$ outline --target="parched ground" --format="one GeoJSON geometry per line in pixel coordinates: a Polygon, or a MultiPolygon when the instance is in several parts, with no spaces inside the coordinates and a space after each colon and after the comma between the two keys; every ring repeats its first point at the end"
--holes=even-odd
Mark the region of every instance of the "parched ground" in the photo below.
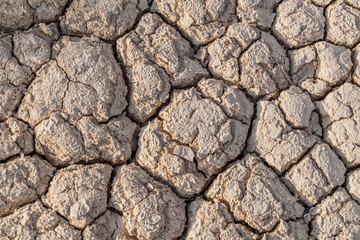
{"type": "Polygon", "coordinates": [[[0,0],[0,240],[72,240],[172,240],[252,240],[360,240],[360,0],[0,0]]]}

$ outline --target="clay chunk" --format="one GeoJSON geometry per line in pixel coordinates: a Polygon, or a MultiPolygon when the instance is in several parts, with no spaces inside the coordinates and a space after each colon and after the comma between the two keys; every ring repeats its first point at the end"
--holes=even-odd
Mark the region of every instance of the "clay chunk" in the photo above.
{"type": "Polygon", "coordinates": [[[232,119],[227,116],[219,105],[210,100],[202,98],[194,88],[188,90],[175,92],[169,105],[160,112],[159,116],[163,121],[163,129],[170,134],[174,140],[188,145],[194,149],[199,169],[203,171],[208,177],[214,174],[229,161],[237,157],[241,152],[244,147],[247,133],[248,125],[236,120],[232,119]]]}
{"type": "MultiPolygon", "coordinates": [[[[291,127],[287,121],[291,122],[291,114],[297,111],[304,112],[311,110],[311,105],[300,104],[296,102],[297,107],[293,110],[287,108],[284,116],[277,101],[272,101],[272,102],[263,100],[257,103],[257,110],[256,117],[253,123],[252,131],[248,140],[248,146],[247,150],[250,152],[256,152],[280,174],[287,170],[291,165],[299,161],[302,157],[316,142],[318,138],[314,135],[310,133],[305,129],[299,129],[291,127]],[[289,120],[286,116],[290,117],[289,120]]],[[[286,97],[286,94],[291,94],[291,92],[295,90],[292,88],[282,93],[282,97],[286,97]]]]}
{"type": "Polygon", "coordinates": [[[352,77],[355,83],[359,86],[360,86],[360,44],[359,44],[353,49],[354,63],[354,70],[353,75],[352,77]]]}
{"type": "Polygon", "coordinates": [[[281,220],[275,230],[270,233],[265,233],[267,234],[263,235],[262,240],[281,240],[285,239],[290,240],[306,240],[310,239],[308,234],[309,230],[307,224],[303,221],[305,220],[290,221],[286,222],[286,221],[281,220]]]}
{"type": "Polygon", "coordinates": [[[32,127],[38,124],[43,120],[49,117],[50,113],[56,111],[60,111],[62,108],[62,100],[67,89],[63,86],[67,86],[69,80],[66,76],[66,73],[59,67],[55,61],[51,61],[43,65],[37,72],[37,77],[33,81],[29,87],[19,107],[17,115],[18,118],[29,123],[32,127]]]}
{"type": "Polygon", "coordinates": [[[249,47],[240,57],[240,72],[241,72],[239,85],[247,90],[247,91],[253,98],[258,99],[265,97],[266,98],[270,98],[276,96],[280,90],[284,89],[290,85],[290,78],[288,74],[290,67],[290,63],[285,50],[270,33],[262,32],[260,38],[249,47]]]}
{"type": "Polygon", "coordinates": [[[94,164],[92,165],[73,165],[62,169],[57,172],[50,184],[49,189],[46,195],[42,197],[42,201],[49,207],[58,212],[63,216],[68,219],[70,223],[78,228],[84,229],[87,226],[97,217],[107,209],[107,191],[112,169],[110,166],[102,164],[94,164]]]}
{"type": "Polygon", "coordinates": [[[41,154],[46,156],[52,164],[56,166],[60,165],[64,165],[71,164],[81,161],[85,157],[83,144],[83,140],[80,133],[75,127],[70,125],[60,114],[53,114],[50,118],[43,121],[35,128],[36,146],[36,150],[41,154]]]}
{"type": "Polygon", "coordinates": [[[111,40],[115,40],[124,33],[132,28],[135,23],[137,17],[145,10],[149,7],[148,5],[150,1],[146,0],[137,0],[133,1],[129,0],[118,0],[110,1],[94,0],[90,1],[82,0],[76,0],[71,2],[70,6],[66,10],[65,14],[60,18],[61,22],[60,25],[64,33],[81,34],[91,34],[102,39],[111,40]]]}
{"type": "Polygon", "coordinates": [[[95,38],[86,38],[68,37],[66,36],[59,40],[54,47],[54,55],[58,66],[65,72],[69,82],[67,86],[63,101],[62,111],[70,115],[70,120],[78,120],[84,115],[92,115],[100,122],[108,121],[110,117],[121,114],[127,105],[126,99],[127,89],[123,78],[121,69],[114,56],[111,45],[103,42],[95,38]]]}
{"type": "Polygon", "coordinates": [[[136,162],[153,174],[160,177],[173,186],[182,197],[190,197],[202,190],[206,179],[219,172],[226,163],[236,158],[242,151],[245,145],[249,124],[253,109],[251,104],[238,88],[227,88],[234,91],[234,95],[224,95],[230,99],[235,96],[243,101],[232,107],[227,100],[223,102],[209,91],[212,91],[210,83],[218,83],[220,88],[226,88],[221,82],[214,80],[202,80],[199,84],[201,91],[209,95],[210,99],[204,98],[195,88],[174,91],[169,105],[161,110],[158,117],[143,127],[139,135],[139,146],[136,157],[136,162]],[[233,107],[240,112],[237,115],[240,120],[227,116],[225,112],[231,112],[233,107]]]}
{"type": "Polygon", "coordinates": [[[336,187],[342,185],[345,181],[345,175],[346,169],[343,163],[327,144],[321,143],[323,144],[316,144],[308,154],[297,164],[286,173],[284,178],[285,184],[303,200],[307,205],[311,206],[317,203],[326,196],[336,187]]]}
{"type": "Polygon", "coordinates": [[[286,0],[279,5],[276,11],[276,16],[275,21],[273,27],[273,32],[276,37],[289,48],[300,47],[314,42],[323,38],[325,30],[325,18],[323,15],[323,8],[315,6],[310,0],[286,0]]]}
{"type": "Polygon", "coordinates": [[[289,89],[281,93],[278,99],[280,103],[279,106],[284,114],[286,119],[290,122],[292,126],[297,127],[305,127],[309,126],[312,112],[315,110],[315,106],[312,101],[310,97],[307,93],[296,87],[290,87],[289,89]]]}
{"type": "Polygon", "coordinates": [[[0,100],[0,121],[4,121],[10,117],[14,115],[14,112],[20,103],[24,93],[27,87],[34,77],[34,75],[29,67],[21,65],[14,55],[13,52],[14,45],[13,42],[13,37],[10,35],[5,36],[0,34],[0,100]]]}
{"type": "Polygon", "coordinates": [[[126,73],[129,79],[129,105],[128,109],[131,117],[140,122],[144,122],[154,115],[159,107],[169,98],[170,86],[177,87],[184,87],[189,85],[193,85],[204,76],[208,76],[208,72],[194,57],[193,51],[189,43],[181,36],[177,30],[164,22],[158,15],[149,13],[143,16],[134,30],[124,36],[117,41],[117,50],[120,60],[125,66],[126,73]]]}
{"type": "Polygon", "coordinates": [[[358,169],[349,173],[347,179],[347,183],[346,187],[351,195],[353,199],[355,199],[360,205],[360,170],[358,169]]]}
{"type": "Polygon", "coordinates": [[[129,159],[136,145],[137,125],[127,118],[123,112],[127,104],[126,98],[127,90],[120,67],[113,55],[111,45],[94,38],[81,38],[64,36],[53,47],[51,60],[43,64],[36,72],[36,77],[29,87],[18,109],[17,117],[27,122],[31,127],[35,128],[36,146],[37,151],[47,157],[52,164],[64,166],[81,161],[91,161],[100,159],[114,163],[122,163],[129,159]]]}
{"type": "Polygon", "coordinates": [[[182,0],[178,1],[158,0],[154,0],[151,9],[151,11],[164,15],[168,21],[177,25],[185,36],[196,46],[202,45],[212,41],[221,36],[225,32],[228,25],[235,22],[237,20],[235,11],[236,5],[236,0],[218,0],[214,1],[196,0],[182,0]]]}
{"type": "Polygon", "coordinates": [[[113,240],[135,240],[135,238],[129,236],[124,227],[124,217],[118,213],[108,210],[104,214],[98,218],[90,225],[85,228],[83,232],[83,240],[100,240],[104,239],[113,240]]]}
{"type": "Polygon", "coordinates": [[[320,112],[322,120],[322,124],[324,131],[324,138],[334,149],[344,162],[347,167],[359,166],[360,162],[359,156],[360,152],[360,128],[359,119],[360,113],[359,109],[360,99],[360,87],[350,83],[346,83],[341,86],[327,95],[324,100],[317,102],[317,106],[320,112]]]}
{"type": "Polygon", "coordinates": [[[132,118],[140,122],[144,122],[156,113],[157,109],[162,106],[170,96],[170,78],[163,69],[152,63],[148,61],[138,61],[128,73],[129,75],[129,91],[130,95],[128,108],[129,114],[132,118]]]}
{"type": "Polygon", "coordinates": [[[205,239],[213,239],[228,240],[237,239],[250,240],[259,239],[258,236],[246,227],[240,224],[234,224],[232,218],[230,213],[229,213],[225,204],[218,201],[216,201],[213,203],[205,200],[200,197],[192,202],[189,207],[188,214],[188,230],[186,234],[184,239],[188,240],[205,239]]]}
{"type": "Polygon", "coordinates": [[[34,149],[33,131],[28,125],[21,121],[11,117],[4,122],[0,122],[0,143],[1,141],[0,150],[0,162],[18,154],[30,154],[34,149]]]}
{"type": "Polygon", "coordinates": [[[50,60],[51,56],[51,51],[52,45],[59,37],[59,33],[56,24],[52,23],[47,25],[43,23],[41,23],[26,31],[19,31],[15,33],[13,38],[14,44],[14,54],[20,63],[31,68],[34,72],[38,70],[41,66],[50,60]]]}
{"type": "Polygon", "coordinates": [[[52,164],[56,166],[64,166],[83,161],[89,162],[97,160],[102,160],[116,164],[123,163],[130,158],[132,153],[135,149],[136,143],[136,135],[138,131],[138,126],[125,116],[121,114],[119,117],[113,118],[106,124],[99,124],[94,117],[83,117],[74,125],[69,123],[67,115],[58,113],[50,114],[50,118],[43,121],[35,128],[36,145],[36,150],[47,157],[52,164]]]}
{"type": "Polygon", "coordinates": [[[48,63],[42,66],[37,73],[37,77],[30,86],[19,108],[18,116],[32,126],[36,125],[49,116],[51,112],[60,111],[68,114],[71,121],[79,120],[84,115],[92,115],[99,121],[106,121],[111,117],[122,113],[127,104],[125,97],[127,92],[127,88],[123,79],[121,70],[112,53],[111,46],[97,39],[88,38],[64,37],[58,41],[54,47],[53,53],[56,58],[48,63]]]}
{"type": "Polygon", "coordinates": [[[275,17],[275,13],[274,12],[280,0],[261,0],[253,1],[243,0],[239,0],[237,7],[237,13],[240,20],[253,24],[254,24],[260,28],[266,30],[270,28],[272,24],[275,17]]]}
{"type": "Polygon", "coordinates": [[[137,144],[136,140],[136,136],[138,132],[138,126],[123,114],[115,118],[113,118],[106,124],[100,124],[92,117],[84,117],[77,122],[77,128],[80,132],[84,141],[84,146],[86,154],[86,161],[90,161],[100,159],[116,164],[123,163],[130,158],[133,151],[134,151],[137,144]]]}
{"type": "Polygon", "coordinates": [[[228,205],[236,221],[244,221],[252,227],[261,232],[269,231],[273,229],[280,220],[288,221],[289,220],[294,220],[302,216],[304,209],[302,205],[297,202],[297,198],[293,196],[272,170],[265,166],[260,159],[252,155],[247,155],[242,159],[237,161],[225,171],[219,174],[206,193],[206,197],[212,199],[222,201],[228,205]]]}
{"type": "Polygon", "coordinates": [[[215,101],[222,109],[226,114],[228,116],[244,123],[250,125],[252,118],[254,114],[254,104],[247,98],[246,94],[237,87],[232,85],[227,85],[222,81],[215,79],[202,79],[198,84],[198,88],[201,93],[204,97],[209,98],[215,101]]]}
{"type": "Polygon", "coordinates": [[[175,239],[181,235],[185,225],[185,205],[184,200],[179,198],[169,187],[151,178],[145,171],[138,167],[131,164],[117,168],[115,177],[113,180],[111,192],[110,205],[120,211],[124,214],[124,226],[129,236],[139,239],[175,239]]]}
{"type": "Polygon", "coordinates": [[[337,0],[327,7],[325,14],[327,21],[327,34],[326,39],[331,42],[348,47],[352,47],[359,42],[360,38],[360,26],[357,24],[360,20],[360,10],[358,9],[359,5],[355,6],[355,7],[347,3],[356,1],[351,1],[337,0]]]}
{"type": "Polygon", "coordinates": [[[45,1],[41,0],[5,0],[0,2],[0,31],[13,31],[19,29],[26,29],[30,27],[34,23],[55,21],[62,12],[68,0],[49,0],[45,1]]]}
{"type": "Polygon", "coordinates": [[[72,226],[65,220],[58,215],[54,210],[50,210],[44,207],[40,201],[36,201],[35,203],[30,204],[18,209],[12,214],[6,217],[0,218],[0,238],[5,240],[16,239],[43,240],[53,239],[66,240],[77,240],[81,238],[81,232],[72,226]]]}
{"type": "Polygon", "coordinates": [[[172,140],[170,136],[163,130],[161,120],[155,119],[142,128],[139,135],[139,143],[136,155],[136,161],[140,166],[145,168],[153,174],[158,176],[165,180],[170,185],[174,187],[177,193],[184,197],[190,197],[201,191],[205,184],[205,176],[197,170],[196,164],[193,156],[195,155],[194,151],[189,147],[185,145],[179,144],[172,140]]]}
{"type": "Polygon", "coordinates": [[[249,24],[240,22],[239,23],[235,23],[229,26],[227,31],[223,36],[219,38],[207,45],[199,49],[197,56],[202,62],[203,64],[208,66],[209,70],[215,77],[238,84],[240,83],[240,57],[241,53],[251,46],[253,42],[260,38],[260,31],[255,27],[249,24]]]}
{"type": "Polygon", "coordinates": [[[32,202],[45,193],[48,187],[50,180],[54,174],[55,170],[50,164],[37,155],[32,156],[21,156],[14,159],[9,162],[0,165],[0,185],[2,186],[0,189],[0,217],[11,212],[24,204],[32,202]]]}
{"type": "Polygon", "coordinates": [[[351,198],[344,188],[338,188],[333,195],[329,196],[323,200],[320,204],[310,209],[308,216],[309,220],[311,219],[311,230],[310,234],[317,239],[323,240],[328,239],[358,239],[360,236],[360,205],[351,198]]]}
{"type": "Polygon", "coordinates": [[[332,86],[337,85],[347,80],[350,76],[353,64],[351,58],[351,51],[345,47],[332,44],[321,40],[313,45],[298,49],[289,51],[291,66],[291,73],[294,83],[311,94],[312,98],[319,98],[325,95],[330,90],[332,86]]]}

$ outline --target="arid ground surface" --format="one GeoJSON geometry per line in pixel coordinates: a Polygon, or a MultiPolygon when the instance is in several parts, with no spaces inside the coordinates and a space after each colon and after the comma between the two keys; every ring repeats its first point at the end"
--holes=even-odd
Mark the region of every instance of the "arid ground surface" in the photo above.
{"type": "Polygon", "coordinates": [[[113,240],[128,239],[236,240],[240,239],[283,240],[333,239],[360,240],[360,0],[0,0],[0,240],[57,239],[113,240]]]}

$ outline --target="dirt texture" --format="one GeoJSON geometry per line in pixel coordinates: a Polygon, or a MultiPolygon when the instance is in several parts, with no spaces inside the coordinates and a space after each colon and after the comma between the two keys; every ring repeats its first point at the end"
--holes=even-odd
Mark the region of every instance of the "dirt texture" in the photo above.
{"type": "Polygon", "coordinates": [[[360,0],[0,0],[0,240],[174,240],[360,240],[360,0]]]}

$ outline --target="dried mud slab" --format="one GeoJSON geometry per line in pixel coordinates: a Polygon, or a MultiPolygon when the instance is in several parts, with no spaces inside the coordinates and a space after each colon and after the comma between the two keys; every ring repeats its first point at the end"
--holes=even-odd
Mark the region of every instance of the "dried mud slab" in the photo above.
{"type": "Polygon", "coordinates": [[[353,62],[354,66],[353,69],[354,69],[352,77],[353,81],[359,86],[360,86],[360,44],[359,44],[353,49],[352,54],[353,52],[353,62]]]}
{"type": "Polygon", "coordinates": [[[56,24],[52,23],[47,25],[43,23],[41,23],[26,31],[16,31],[13,37],[14,47],[14,56],[18,59],[20,64],[30,67],[32,71],[36,71],[44,64],[50,60],[51,56],[51,49],[53,44],[59,37],[59,33],[56,24]]]}
{"type": "Polygon", "coordinates": [[[188,209],[188,227],[184,239],[188,240],[205,239],[219,239],[221,240],[238,239],[248,240],[259,239],[259,236],[258,236],[246,227],[240,224],[233,223],[233,220],[230,213],[229,213],[225,204],[218,201],[216,201],[213,203],[200,198],[192,201],[188,209]]]}
{"type": "Polygon", "coordinates": [[[343,188],[339,188],[330,196],[323,200],[320,204],[313,208],[311,208],[307,218],[311,219],[311,230],[310,234],[317,239],[323,240],[328,239],[358,239],[360,236],[360,205],[353,200],[351,198],[349,194],[343,188]]]}
{"type": "Polygon", "coordinates": [[[184,200],[179,198],[169,187],[155,180],[139,167],[132,164],[117,168],[115,177],[112,184],[111,192],[110,205],[123,213],[123,221],[124,227],[129,235],[137,239],[175,239],[181,235],[185,226],[186,217],[185,216],[185,205],[184,200]]]}
{"type": "Polygon", "coordinates": [[[197,57],[202,60],[203,64],[206,64],[213,75],[227,81],[232,82],[247,90],[248,94],[257,99],[265,97],[270,98],[276,96],[280,90],[284,89],[290,85],[290,78],[288,74],[290,67],[289,60],[284,49],[271,34],[265,32],[261,32],[256,28],[246,23],[236,23],[228,27],[227,33],[199,51],[197,57]]]}
{"type": "Polygon", "coordinates": [[[40,154],[44,155],[49,159],[52,164],[56,166],[61,165],[72,164],[85,159],[81,158],[84,154],[83,140],[79,131],[73,126],[72,126],[62,118],[60,114],[53,114],[50,118],[43,121],[35,128],[36,145],[36,149],[40,154]]]}
{"type": "Polygon", "coordinates": [[[121,70],[113,55],[111,45],[94,38],[62,37],[53,48],[53,60],[44,64],[36,73],[37,77],[33,81],[23,99],[16,116],[35,127],[36,147],[37,151],[45,156],[55,165],[66,165],[82,161],[90,161],[100,159],[114,163],[122,163],[129,159],[136,145],[137,125],[121,114],[127,105],[126,98],[127,88],[124,81],[121,70]]]}
{"type": "Polygon", "coordinates": [[[322,126],[324,130],[324,140],[330,144],[345,163],[346,167],[360,166],[360,160],[358,156],[360,156],[360,123],[359,125],[360,117],[359,105],[360,103],[360,87],[350,83],[346,83],[328,94],[324,100],[317,102],[317,106],[320,112],[322,119],[322,126]]]}
{"type": "Polygon", "coordinates": [[[253,43],[240,57],[240,72],[241,72],[239,85],[247,90],[248,94],[257,99],[264,97],[269,98],[276,96],[279,90],[285,89],[290,83],[290,79],[288,73],[290,67],[289,60],[284,49],[271,34],[262,31],[260,39],[253,43]]]}
{"type": "Polygon", "coordinates": [[[293,87],[281,93],[278,101],[259,101],[257,104],[257,110],[256,117],[253,123],[253,128],[248,140],[248,151],[257,153],[271,166],[280,174],[287,170],[293,164],[299,161],[306,152],[315,144],[318,139],[316,135],[320,127],[319,122],[313,122],[311,119],[315,107],[311,101],[308,94],[295,87],[293,87]],[[303,116],[304,123],[299,122],[299,114],[303,116]],[[300,125],[301,128],[295,127],[300,125]]]}
{"type": "Polygon", "coordinates": [[[172,140],[171,136],[163,130],[161,120],[157,119],[151,121],[144,127],[140,130],[138,148],[136,155],[136,162],[154,175],[160,177],[166,181],[169,185],[174,187],[177,192],[184,197],[190,197],[201,191],[205,183],[205,176],[197,170],[196,163],[194,162],[195,152],[189,147],[182,144],[178,144],[172,140]]]}
{"type": "Polygon", "coordinates": [[[87,161],[101,159],[116,164],[123,163],[130,158],[132,153],[137,145],[136,138],[139,129],[137,125],[130,120],[130,119],[123,114],[111,119],[105,124],[98,124],[96,120],[92,117],[84,117],[77,122],[77,128],[81,132],[84,143],[86,155],[90,157],[85,160],[87,161]]]}
{"type": "Polygon", "coordinates": [[[297,48],[312,43],[321,39],[323,39],[325,30],[325,18],[323,14],[323,8],[317,6],[312,4],[310,0],[286,0],[279,5],[276,10],[276,16],[274,24],[272,29],[275,36],[285,45],[290,48],[297,48]]]}
{"type": "Polygon", "coordinates": [[[56,211],[69,220],[70,224],[78,228],[83,229],[96,218],[107,209],[107,203],[108,187],[112,170],[112,167],[102,164],[95,164],[91,165],[73,165],[59,170],[51,181],[47,194],[42,197],[42,201],[49,207],[56,211]]]}
{"type": "Polygon", "coordinates": [[[35,128],[36,145],[36,150],[47,157],[52,164],[56,166],[63,166],[83,161],[89,162],[101,159],[115,164],[123,163],[130,158],[133,151],[136,145],[135,136],[138,131],[138,127],[130,119],[123,115],[112,119],[106,124],[100,124],[92,117],[83,117],[74,125],[70,124],[65,116],[55,113],[50,116],[50,118],[43,121],[35,128]]]}
{"type": "Polygon", "coordinates": [[[70,120],[77,121],[84,115],[91,115],[101,122],[106,121],[111,117],[122,113],[127,104],[125,99],[127,88],[123,79],[121,70],[112,53],[111,45],[102,42],[95,38],[87,38],[67,37],[67,36],[60,39],[54,47],[53,52],[55,59],[44,65],[37,72],[37,76],[30,86],[19,108],[18,117],[26,121],[32,126],[36,125],[44,119],[48,118],[51,112],[60,111],[69,114],[70,120]]]}
{"type": "Polygon", "coordinates": [[[347,183],[346,187],[353,199],[355,199],[360,205],[360,169],[359,169],[352,171],[348,174],[347,179],[347,183]]]}
{"type": "Polygon", "coordinates": [[[360,28],[359,24],[360,18],[360,13],[359,4],[354,1],[350,1],[338,0],[333,3],[326,9],[325,14],[327,21],[327,28],[326,26],[327,34],[326,39],[331,42],[336,44],[343,45],[350,48],[360,41],[360,28]],[[350,5],[355,2],[354,6],[350,5]]]}
{"type": "Polygon", "coordinates": [[[253,1],[243,0],[239,0],[237,7],[237,14],[241,22],[247,22],[251,24],[254,24],[261,29],[268,30],[271,26],[275,17],[274,11],[280,1],[281,0],[261,0],[253,1]]]}
{"type": "Polygon", "coordinates": [[[176,29],[165,23],[158,15],[149,13],[144,15],[140,20],[135,29],[117,41],[117,52],[121,61],[125,66],[129,87],[129,103],[128,110],[131,117],[140,122],[144,122],[157,112],[155,111],[169,98],[170,86],[177,87],[182,87],[194,84],[203,77],[208,75],[207,71],[201,66],[200,62],[193,57],[193,51],[189,43],[178,33],[176,29]]]}
{"type": "Polygon", "coordinates": [[[289,55],[291,64],[291,74],[293,82],[303,89],[310,93],[313,98],[319,98],[324,96],[334,85],[338,85],[348,80],[351,75],[351,71],[353,64],[351,58],[351,51],[345,47],[332,44],[321,40],[313,45],[298,49],[289,51],[289,55]]]}
{"type": "Polygon", "coordinates": [[[81,238],[81,232],[73,227],[69,225],[69,223],[58,215],[55,211],[45,208],[40,201],[36,201],[35,203],[27,205],[18,209],[12,214],[6,217],[0,218],[0,238],[5,240],[12,239],[47,240],[47,239],[72,240],[76,240],[81,238]]]}
{"type": "Polygon", "coordinates": [[[283,178],[286,185],[302,200],[308,205],[312,206],[317,203],[331,192],[335,187],[340,186],[345,182],[345,175],[346,169],[343,163],[327,144],[321,143],[323,144],[316,144],[307,155],[288,171],[283,178]]]}
{"type": "Polygon", "coordinates": [[[5,0],[0,2],[0,31],[13,31],[19,29],[26,29],[30,27],[33,23],[55,21],[62,12],[68,0],[49,0],[45,1],[41,0],[5,0]]]}
{"type": "Polygon", "coordinates": [[[228,117],[238,120],[247,125],[250,125],[252,118],[254,114],[254,104],[247,98],[246,94],[237,87],[232,85],[227,85],[222,81],[215,79],[202,79],[198,84],[198,89],[204,98],[208,98],[212,100],[219,105],[228,117]]]}
{"type": "Polygon", "coordinates": [[[260,31],[255,27],[246,23],[239,22],[230,25],[225,35],[217,39],[211,43],[201,48],[200,49],[197,54],[196,57],[201,60],[203,64],[207,66],[212,74],[216,77],[238,84],[240,83],[240,57],[241,53],[247,49],[254,41],[260,38],[260,31]]]}
{"type": "Polygon", "coordinates": [[[34,77],[33,71],[38,70],[44,63],[48,62],[51,56],[51,50],[52,42],[56,40],[59,36],[56,25],[52,23],[48,25],[41,23],[26,31],[17,31],[12,35],[5,36],[0,36],[0,110],[0,120],[3,121],[14,115],[14,112],[19,104],[29,84],[30,84],[34,77]]]}
{"type": "Polygon", "coordinates": [[[54,174],[55,170],[50,164],[37,155],[32,156],[25,156],[18,157],[9,162],[0,165],[0,217],[13,211],[23,205],[34,201],[46,192],[50,180],[54,174]]]}
{"type": "Polygon", "coordinates": [[[170,78],[163,69],[152,63],[148,61],[139,61],[132,67],[134,68],[129,68],[129,84],[130,82],[129,91],[130,95],[129,102],[128,111],[131,117],[136,120],[140,122],[145,122],[152,116],[156,113],[157,109],[161,107],[166,101],[169,97],[170,93],[170,78]]]}
{"type": "Polygon", "coordinates": [[[33,131],[28,125],[23,122],[18,120],[12,117],[5,121],[0,123],[0,143],[1,141],[0,150],[0,162],[18,154],[30,154],[34,149],[33,131]]]}
{"type": "Polygon", "coordinates": [[[0,120],[3,121],[12,116],[16,108],[19,104],[28,85],[34,77],[32,72],[30,68],[26,66],[21,65],[13,54],[13,40],[11,35],[4,35],[0,34],[0,95],[1,93],[0,102],[0,120]]]}
{"type": "MultiPolygon", "coordinates": [[[[237,97],[243,101],[242,104],[232,106],[238,110],[248,110],[237,120],[227,116],[225,109],[230,106],[225,102],[217,104],[217,100],[208,99],[204,97],[194,88],[174,91],[169,104],[159,112],[159,117],[149,122],[141,131],[139,137],[139,145],[136,157],[137,163],[149,171],[154,175],[160,177],[173,187],[182,197],[190,197],[201,191],[206,179],[219,172],[226,163],[236,158],[242,151],[245,145],[249,124],[246,119],[250,119],[252,114],[252,105],[246,98],[240,90],[228,87],[228,89],[238,93],[237,97]]],[[[206,85],[206,81],[212,81],[219,84],[220,90],[226,88],[220,81],[212,80],[202,80],[199,84],[202,92],[209,93],[216,99],[216,95],[212,95],[211,84],[206,85]]],[[[224,95],[231,97],[228,93],[224,95]]]]}
{"type": "Polygon", "coordinates": [[[312,114],[314,109],[315,111],[315,106],[311,100],[310,95],[298,88],[291,86],[288,90],[284,91],[278,96],[279,106],[285,117],[288,122],[294,127],[305,128],[309,126],[311,121],[312,114]]]}
{"type": "Polygon", "coordinates": [[[67,91],[63,98],[63,112],[70,115],[71,120],[77,120],[84,115],[92,115],[100,122],[108,121],[108,119],[121,113],[125,108],[127,104],[125,99],[127,90],[124,80],[122,76],[122,72],[113,54],[111,45],[103,42],[95,38],[89,38],[63,37],[54,47],[55,57],[58,67],[65,72],[68,79],[67,91]]]}
{"type": "Polygon", "coordinates": [[[285,239],[290,240],[308,240],[310,239],[308,233],[309,232],[308,225],[303,221],[305,220],[289,221],[287,222],[282,220],[280,222],[275,229],[275,230],[270,233],[267,233],[263,235],[262,240],[281,240],[285,239]]]}
{"type": "Polygon", "coordinates": [[[226,170],[219,174],[206,193],[206,197],[210,199],[216,199],[225,203],[230,207],[230,209],[236,221],[243,221],[260,232],[264,232],[271,231],[277,224],[281,220],[287,221],[296,219],[302,216],[304,208],[290,192],[280,180],[273,170],[265,166],[259,158],[252,155],[246,155],[243,159],[239,160],[226,170]]]}
{"type": "Polygon", "coordinates": [[[209,1],[201,0],[183,0],[177,1],[159,0],[155,0],[152,5],[151,10],[152,12],[156,12],[164,16],[170,23],[175,24],[190,41],[196,46],[202,45],[212,41],[224,34],[228,25],[237,21],[235,10],[236,6],[236,0],[213,0],[209,1]]]}
{"type": "Polygon", "coordinates": [[[84,0],[74,0],[66,10],[65,14],[60,18],[61,22],[60,25],[63,32],[75,34],[92,34],[97,37],[108,40],[115,40],[120,36],[133,27],[138,16],[149,7],[148,5],[150,1],[146,0],[137,0],[133,1],[129,0],[118,0],[110,1],[94,0],[90,1],[84,0]]]}
{"type": "Polygon", "coordinates": [[[60,111],[62,107],[62,99],[66,91],[65,87],[68,83],[68,80],[64,71],[60,69],[55,61],[51,61],[40,68],[37,72],[37,76],[29,87],[19,107],[17,115],[18,118],[27,122],[32,126],[39,124],[42,120],[48,118],[51,112],[56,111],[60,111]]]}
{"type": "Polygon", "coordinates": [[[124,227],[124,217],[118,213],[108,210],[104,214],[98,218],[90,225],[84,229],[83,234],[83,240],[101,240],[105,239],[112,240],[135,240],[136,238],[129,236],[124,227]]]}

